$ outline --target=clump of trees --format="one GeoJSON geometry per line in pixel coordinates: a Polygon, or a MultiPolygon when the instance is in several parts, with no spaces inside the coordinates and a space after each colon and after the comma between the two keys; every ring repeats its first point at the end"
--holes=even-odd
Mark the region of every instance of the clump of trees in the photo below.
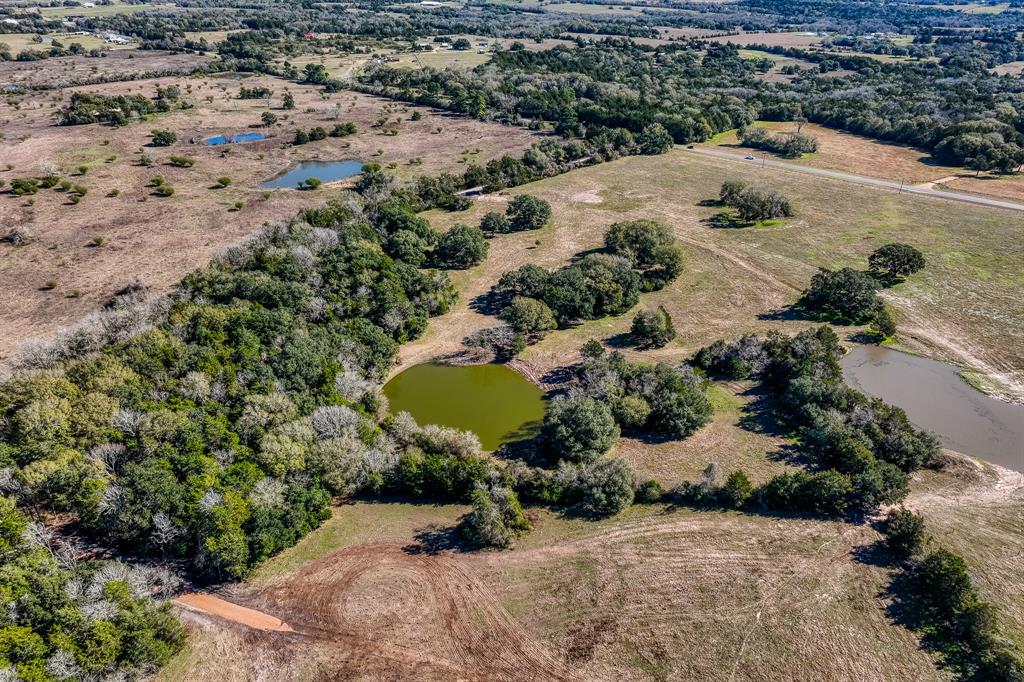
{"type": "Polygon", "coordinates": [[[746,222],[756,222],[793,216],[793,209],[788,199],[782,194],[774,190],[764,190],[749,186],[745,181],[728,181],[722,184],[719,196],[719,200],[721,204],[735,209],[739,218],[746,222]]]}
{"type": "Polygon", "coordinates": [[[767,128],[753,126],[742,127],[738,132],[740,143],[744,146],[750,147],[771,152],[785,158],[798,158],[804,154],[817,151],[817,142],[815,138],[802,132],[781,132],[773,135],[767,128]]]}
{"type": "Polygon", "coordinates": [[[894,562],[902,570],[890,587],[897,600],[896,608],[902,611],[913,629],[929,633],[929,645],[941,651],[948,663],[960,672],[965,679],[1016,680],[1024,679],[1024,657],[999,628],[997,608],[983,599],[974,585],[963,557],[940,547],[936,547],[926,532],[923,517],[902,507],[891,511],[883,522],[884,542],[894,562]]]}
{"type": "Polygon", "coordinates": [[[254,99],[269,99],[273,93],[270,89],[264,86],[256,86],[250,87],[242,85],[239,90],[238,98],[243,100],[254,99]]]}
{"type": "Polygon", "coordinates": [[[547,224],[551,217],[551,211],[550,204],[546,201],[530,195],[518,195],[510,201],[504,214],[493,212],[486,213],[481,222],[480,229],[487,235],[500,234],[538,229],[547,224]]]}
{"type": "Polygon", "coordinates": [[[143,95],[105,95],[100,93],[76,92],[72,94],[68,105],[59,109],[57,113],[59,125],[78,125],[96,123],[108,123],[114,125],[125,125],[134,120],[139,120],[149,114],[170,111],[177,108],[187,108],[191,105],[177,97],[161,96],[151,99],[143,95]]]}
{"type": "Polygon", "coordinates": [[[797,432],[801,449],[826,467],[817,473],[799,472],[777,476],[760,488],[752,499],[770,508],[796,510],[817,514],[839,516],[853,510],[864,511],[900,501],[908,492],[907,474],[923,467],[938,467],[941,447],[934,436],[913,427],[903,410],[865,395],[845,385],[838,362],[843,351],[834,332],[826,325],[789,337],[773,333],[766,337],[745,336],[733,343],[717,342],[698,351],[692,363],[706,373],[732,379],[758,377],[778,398],[779,416],[797,432]]]}
{"type": "Polygon", "coordinates": [[[605,236],[605,252],[589,254],[576,263],[551,273],[531,263],[504,274],[491,292],[500,300],[509,301],[517,297],[535,299],[544,303],[561,327],[580,319],[592,319],[624,313],[638,303],[640,292],[660,289],[682,271],[683,255],[669,227],[654,221],[640,220],[613,224],[605,236]]]}
{"type": "Polygon", "coordinates": [[[882,308],[882,301],[877,297],[878,282],[868,274],[848,267],[837,270],[822,268],[811,279],[810,283],[801,300],[805,307],[825,317],[839,322],[857,324],[869,322],[882,308]]]}
{"type": "Polygon", "coordinates": [[[0,553],[4,561],[0,579],[0,592],[8,609],[0,625],[0,666],[11,679],[40,680],[97,678],[124,674],[125,670],[152,670],[166,663],[183,645],[187,636],[163,600],[176,581],[170,573],[127,566],[118,562],[74,561],[75,550],[39,523],[18,512],[12,499],[0,496],[0,553]]]}
{"type": "Polygon", "coordinates": [[[706,394],[706,382],[685,365],[675,367],[662,363],[654,365],[638,362],[628,362],[619,351],[608,353],[596,341],[587,343],[581,351],[584,360],[575,370],[574,394],[591,398],[610,411],[617,425],[627,433],[651,433],[674,439],[685,438],[709,421],[713,411],[706,394]]]}
{"type": "Polygon", "coordinates": [[[450,269],[466,269],[479,264],[486,258],[489,246],[481,230],[462,224],[456,224],[443,234],[437,241],[432,253],[432,260],[435,266],[450,269]]]}

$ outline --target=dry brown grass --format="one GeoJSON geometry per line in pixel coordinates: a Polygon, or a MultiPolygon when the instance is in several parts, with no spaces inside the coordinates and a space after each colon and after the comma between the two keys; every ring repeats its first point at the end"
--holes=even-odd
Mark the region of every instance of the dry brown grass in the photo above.
{"type": "Polygon", "coordinates": [[[750,32],[736,35],[712,37],[707,39],[712,42],[723,43],[729,43],[742,46],[753,45],[763,45],[793,48],[807,48],[818,44],[823,40],[822,36],[809,35],[799,32],[781,32],[777,33],[765,32],[750,32]]]}
{"type": "MultiPolygon", "coordinates": [[[[900,145],[885,143],[873,139],[839,131],[812,123],[803,125],[802,131],[816,138],[818,142],[818,151],[791,162],[818,168],[824,168],[911,184],[932,181],[965,171],[961,168],[940,165],[932,162],[927,152],[900,145]]],[[[735,130],[715,137],[710,143],[746,152],[751,149],[739,145],[735,130]]],[[[795,124],[787,122],[760,122],[756,124],[774,131],[796,131],[795,124]]],[[[756,150],[755,155],[776,158],[773,154],[756,150]]]]}
{"type": "MultiPolygon", "coordinates": [[[[170,71],[184,74],[192,71],[196,65],[213,60],[213,56],[188,54],[178,54],[160,51],[130,49],[109,49],[104,47],[108,54],[101,58],[74,56],[47,59],[43,61],[25,62],[12,61],[0,63],[0,83],[10,83],[25,87],[55,86],[60,87],[86,79],[100,78],[109,79],[119,78],[127,80],[141,74],[170,71]]],[[[70,37],[61,41],[68,45],[75,41],[70,37]]]]}
{"type": "Polygon", "coordinates": [[[514,551],[426,554],[410,552],[420,532],[435,533],[432,523],[416,528],[405,516],[452,525],[460,508],[446,507],[425,515],[404,505],[359,504],[338,509],[329,524],[289,551],[307,559],[283,572],[225,593],[229,599],[284,619],[296,632],[249,632],[209,617],[188,615],[194,629],[190,645],[160,676],[167,681],[201,678],[226,665],[233,679],[259,671],[259,679],[442,679],[637,680],[660,679],[760,680],[945,679],[918,648],[914,635],[888,622],[879,594],[888,579],[884,570],[854,560],[854,551],[878,537],[866,528],[838,523],[713,512],[671,511],[659,506],[634,507],[615,519],[593,522],[529,509],[534,528],[514,551]],[[379,539],[351,536],[345,528],[372,526],[379,539]],[[338,544],[321,542],[322,534],[334,537],[338,544]]]}
{"type": "Polygon", "coordinates": [[[0,243],[0,286],[5,292],[5,304],[0,311],[0,357],[9,356],[20,342],[74,323],[136,277],[161,291],[174,286],[186,272],[207,262],[211,256],[257,230],[266,220],[293,216],[300,208],[325,201],[331,194],[329,187],[313,193],[277,189],[266,198],[257,186],[302,159],[356,159],[394,165],[400,177],[462,170],[464,157],[480,163],[505,153],[520,154],[536,137],[526,131],[421,109],[422,121],[409,121],[412,108],[369,96],[345,92],[324,100],[316,87],[292,85],[266,76],[239,81],[229,78],[170,78],[78,88],[85,91],[153,95],[157,84],[189,86],[197,106],[117,129],[99,125],[61,127],[52,125],[59,95],[50,92],[23,98],[19,110],[0,102],[0,120],[5,121],[4,161],[14,168],[0,171],[2,180],[38,175],[41,160],[57,162],[67,176],[81,163],[90,166],[86,175],[67,178],[88,188],[88,194],[79,205],[70,205],[62,192],[43,190],[29,200],[0,193],[0,224],[6,229],[17,226],[34,231],[39,241],[18,249],[0,243]],[[267,108],[261,100],[236,100],[239,85],[268,85],[274,92],[274,112],[282,121],[269,132],[277,136],[265,142],[217,147],[188,143],[189,138],[249,131],[267,108]],[[344,139],[331,138],[297,147],[289,145],[295,128],[330,127],[337,121],[355,121],[360,133],[344,139]],[[179,143],[169,148],[145,148],[159,162],[152,168],[140,166],[140,152],[154,127],[175,130],[179,143]],[[177,191],[171,198],[153,197],[150,179],[159,174],[177,191]],[[401,120],[396,136],[384,135],[373,125],[380,116],[401,120]],[[177,168],[166,164],[170,155],[188,155],[197,160],[193,168],[177,168]],[[285,87],[295,94],[297,107],[291,112],[278,109],[285,87]],[[226,175],[234,180],[228,189],[213,189],[216,178],[226,175]],[[88,246],[96,235],[105,238],[101,248],[88,246]],[[59,284],[54,290],[40,290],[50,278],[59,284]],[[116,198],[105,196],[115,188],[121,192],[116,198]],[[232,210],[237,201],[244,208],[232,210]]]}

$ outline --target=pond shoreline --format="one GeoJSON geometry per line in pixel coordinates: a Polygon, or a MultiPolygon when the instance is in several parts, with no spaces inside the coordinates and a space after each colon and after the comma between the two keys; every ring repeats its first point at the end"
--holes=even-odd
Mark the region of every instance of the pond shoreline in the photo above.
{"type": "Polygon", "coordinates": [[[914,426],[936,433],[945,448],[1020,472],[1024,470],[1024,406],[1007,402],[977,390],[971,383],[964,380],[957,366],[882,346],[856,346],[840,360],[845,381],[852,387],[903,409],[914,426]]]}

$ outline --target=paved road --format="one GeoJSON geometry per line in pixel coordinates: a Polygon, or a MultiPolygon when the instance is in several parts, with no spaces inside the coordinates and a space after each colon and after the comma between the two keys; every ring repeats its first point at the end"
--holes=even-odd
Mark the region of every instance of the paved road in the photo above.
{"type": "Polygon", "coordinates": [[[693,147],[685,150],[702,155],[742,163],[758,167],[769,167],[799,172],[877,187],[983,206],[1020,211],[1024,211],[1024,204],[958,192],[939,190],[837,171],[816,168],[759,157],[754,160],[746,160],[744,156],[716,149],[701,147],[693,147]]]}

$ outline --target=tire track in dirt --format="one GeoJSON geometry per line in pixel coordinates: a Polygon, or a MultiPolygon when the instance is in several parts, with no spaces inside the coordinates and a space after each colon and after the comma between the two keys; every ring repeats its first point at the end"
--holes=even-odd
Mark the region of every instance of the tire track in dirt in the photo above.
{"type": "Polygon", "coordinates": [[[580,679],[542,644],[529,637],[519,623],[504,610],[486,587],[455,556],[412,553],[400,543],[373,543],[342,549],[303,567],[299,572],[241,599],[262,610],[280,615],[301,635],[398,663],[421,677],[428,674],[450,679],[483,680],[547,680],[565,682],[580,679]]]}

